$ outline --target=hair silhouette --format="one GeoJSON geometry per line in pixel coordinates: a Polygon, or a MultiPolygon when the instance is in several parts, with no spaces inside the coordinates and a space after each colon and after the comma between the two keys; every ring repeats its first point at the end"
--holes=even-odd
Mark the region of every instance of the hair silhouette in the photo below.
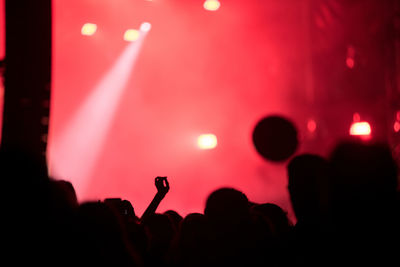
{"type": "Polygon", "coordinates": [[[288,179],[288,188],[293,209],[297,219],[302,222],[305,221],[310,222],[308,221],[320,220],[325,212],[328,199],[326,199],[328,192],[328,180],[327,173],[328,163],[326,159],[318,155],[312,154],[300,154],[291,159],[287,167],[288,179]]]}

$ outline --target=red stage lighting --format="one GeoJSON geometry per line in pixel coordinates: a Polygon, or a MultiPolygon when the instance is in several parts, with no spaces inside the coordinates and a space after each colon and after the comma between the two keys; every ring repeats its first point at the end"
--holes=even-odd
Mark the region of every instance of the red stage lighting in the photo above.
{"type": "Polygon", "coordinates": [[[140,30],[144,32],[146,32],[150,31],[151,27],[151,24],[148,22],[143,22],[140,27],[140,30]]]}
{"type": "Polygon", "coordinates": [[[145,35],[142,35],[137,42],[133,42],[126,46],[126,47],[114,64],[98,83],[66,125],[64,131],[55,137],[51,149],[52,160],[50,168],[50,175],[54,177],[67,177],[76,187],[78,198],[81,198],[88,188],[90,183],[90,179],[99,155],[107,139],[107,135],[112,127],[114,118],[141,49],[145,35]]]}
{"type": "Polygon", "coordinates": [[[133,42],[139,39],[140,35],[140,32],[138,30],[134,29],[130,29],[126,30],[126,31],[124,35],[124,40],[128,42],[133,42]]]}
{"type": "Polygon", "coordinates": [[[396,133],[398,133],[400,130],[400,122],[398,121],[397,120],[394,124],[393,128],[396,133]]]}
{"type": "Polygon", "coordinates": [[[351,126],[349,131],[350,135],[355,136],[359,136],[365,138],[369,138],[371,135],[371,127],[369,123],[364,121],[365,122],[354,122],[351,126]]]}
{"type": "Polygon", "coordinates": [[[92,23],[86,23],[82,26],[81,30],[81,34],[85,36],[91,36],[95,34],[97,30],[97,25],[92,23]]]}
{"type": "Polygon", "coordinates": [[[209,11],[216,11],[218,10],[220,6],[220,2],[217,0],[206,0],[203,5],[204,8],[209,11]]]}
{"type": "Polygon", "coordinates": [[[312,133],[316,131],[317,125],[315,121],[316,120],[311,119],[309,120],[308,120],[307,124],[307,128],[310,133],[312,133]]]}
{"type": "Polygon", "coordinates": [[[207,150],[216,148],[217,144],[217,137],[213,134],[203,134],[199,136],[197,140],[197,145],[200,149],[207,150]]]}
{"type": "Polygon", "coordinates": [[[354,59],[349,57],[346,59],[346,64],[348,68],[352,69],[354,67],[355,63],[354,59]]]}

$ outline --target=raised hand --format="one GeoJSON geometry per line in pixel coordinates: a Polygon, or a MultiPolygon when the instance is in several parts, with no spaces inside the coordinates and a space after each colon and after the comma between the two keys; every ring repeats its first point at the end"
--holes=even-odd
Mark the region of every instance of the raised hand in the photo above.
{"type": "Polygon", "coordinates": [[[157,192],[153,199],[145,211],[141,218],[142,223],[143,222],[153,214],[155,213],[157,208],[162,200],[168,192],[170,188],[169,185],[169,181],[168,183],[167,177],[161,177],[159,176],[155,178],[155,185],[157,189],[157,192]]]}
{"type": "Polygon", "coordinates": [[[155,180],[155,185],[157,189],[157,194],[158,194],[164,197],[168,192],[170,188],[169,185],[167,178],[168,177],[156,177],[155,180]]]}

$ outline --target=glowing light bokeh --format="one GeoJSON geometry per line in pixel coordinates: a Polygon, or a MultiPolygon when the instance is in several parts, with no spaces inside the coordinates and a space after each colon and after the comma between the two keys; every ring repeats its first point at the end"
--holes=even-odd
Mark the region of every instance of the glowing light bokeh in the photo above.
{"type": "Polygon", "coordinates": [[[124,40],[128,42],[133,42],[138,40],[140,36],[140,32],[138,30],[134,29],[129,29],[125,31],[124,36],[124,40]]]}
{"type": "Polygon", "coordinates": [[[140,30],[144,32],[147,32],[151,30],[151,23],[147,22],[143,22],[140,27],[140,30]]]}
{"type": "Polygon", "coordinates": [[[348,68],[353,69],[355,65],[355,62],[353,58],[349,57],[346,59],[346,64],[348,68]]]}
{"type": "Polygon", "coordinates": [[[398,133],[400,130],[400,122],[398,121],[396,121],[393,126],[393,128],[394,132],[398,133]]]}
{"type": "Polygon", "coordinates": [[[203,5],[204,8],[209,11],[217,11],[220,7],[221,4],[220,3],[218,0],[206,0],[203,5]]]}
{"type": "Polygon", "coordinates": [[[371,134],[371,127],[369,123],[367,122],[356,122],[352,124],[349,131],[350,135],[355,136],[370,136],[371,134]]]}
{"type": "Polygon", "coordinates": [[[203,134],[199,136],[197,140],[197,147],[203,150],[208,150],[216,148],[218,143],[217,141],[217,137],[213,134],[203,134]]]}
{"type": "Polygon", "coordinates": [[[308,119],[307,126],[307,130],[312,133],[316,131],[317,125],[316,121],[312,119],[310,119],[309,121],[308,119]]]}
{"type": "Polygon", "coordinates": [[[81,34],[85,36],[91,36],[95,34],[97,30],[97,25],[92,23],[86,23],[82,26],[81,30],[81,34]]]}

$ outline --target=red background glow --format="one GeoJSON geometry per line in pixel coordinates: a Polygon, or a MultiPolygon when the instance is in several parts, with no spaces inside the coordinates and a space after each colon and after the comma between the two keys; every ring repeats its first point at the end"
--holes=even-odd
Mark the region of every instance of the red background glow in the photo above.
{"type": "MultiPolygon", "coordinates": [[[[267,114],[279,114],[296,119],[303,117],[303,111],[298,109],[296,96],[306,94],[307,83],[303,1],[238,1],[221,1],[221,8],[215,12],[206,11],[203,7],[204,0],[189,1],[179,0],[137,1],[127,0],[54,0],[53,5],[53,78],[49,144],[49,162],[51,171],[57,178],[72,180],[81,201],[111,197],[120,197],[131,201],[138,215],[141,215],[155,193],[154,176],[168,176],[172,188],[158,210],[174,209],[184,215],[190,212],[202,212],[206,198],[211,191],[222,186],[230,186],[242,190],[253,202],[275,202],[291,213],[287,189],[285,164],[268,163],[258,155],[252,144],[251,135],[256,122],[267,114]],[[90,142],[83,144],[71,143],[67,146],[74,151],[79,166],[65,159],[63,147],[57,140],[70,131],[79,136],[87,133],[79,127],[69,128],[77,113],[90,97],[96,87],[110,71],[128,45],[122,38],[127,29],[139,29],[141,22],[149,21],[153,27],[144,41],[131,72],[106,129],[96,128],[91,134],[105,135],[104,140],[93,148],[90,142]],[[197,137],[204,133],[214,133],[218,138],[218,147],[212,150],[199,150],[196,146],[197,137]],[[97,24],[97,32],[92,36],[81,36],[80,29],[88,22],[97,24]],[[80,171],[79,167],[94,160],[85,151],[97,151],[91,172],[80,171]],[[64,169],[75,169],[73,177],[68,177],[64,169]]],[[[89,111],[96,115],[110,108],[106,100],[89,111]]],[[[113,95],[120,80],[111,81],[107,86],[107,93],[113,95]]],[[[5,53],[2,40],[1,57],[5,53]]],[[[1,37],[4,41],[3,19],[1,37]]]]}

